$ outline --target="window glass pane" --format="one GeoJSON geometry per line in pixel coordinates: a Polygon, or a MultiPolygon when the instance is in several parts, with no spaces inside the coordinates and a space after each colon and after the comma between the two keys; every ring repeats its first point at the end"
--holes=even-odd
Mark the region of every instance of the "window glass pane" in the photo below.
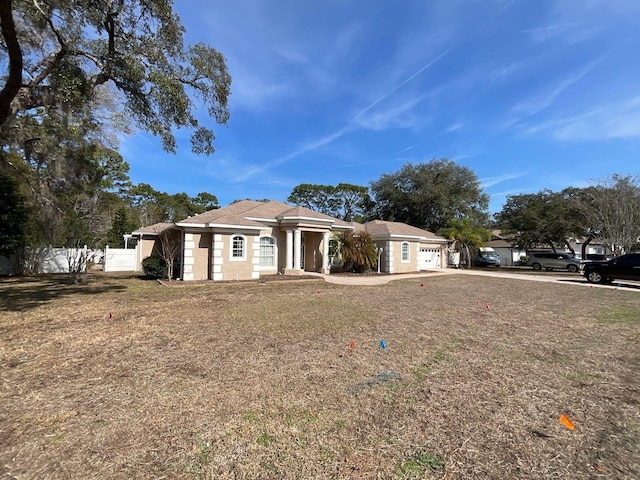
{"type": "Polygon", "coordinates": [[[265,267],[271,267],[275,266],[275,249],[274,240],[269,237],[262,237],[260,240],[260,244],[259,265],[265,267]]]}
{"type": "Polygon", "coordinates": [[[232,257],[235,258],[243,258],[244,256],[244,240],[242,237],[238,236],[234,236],[232,240],[232,257]]]}
{"type": "Polygon", "coordinates": [[[403,243],[402,246],[402,260],[404,261],[408,261],[409,259],[409,244],[407,243],[403,243]]]}

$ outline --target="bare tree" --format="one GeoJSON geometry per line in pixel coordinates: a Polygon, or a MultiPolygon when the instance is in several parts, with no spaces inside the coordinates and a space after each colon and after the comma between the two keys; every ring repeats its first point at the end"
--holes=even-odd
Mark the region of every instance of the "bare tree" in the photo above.
{"type": "Polygon", "coordinates": [[[175,262],[179,257],[181,250],[181,243],[179,238],[175,235],[175,231],[173,227],[170,228],[162,232],[159,236],[161,250],[160,253],[167,266],[167,277],[170,281],[173,278],[175,262]]]}
{"type": "Polygon", "coordinates": [[[84,283],[86,282],[86,275],[88,263],[94,259],[96,254],[94,250],[89,250],[86,245],[82,248],[66,248],[66,258],[67,258],[70,277],[73,284],[84,283]]]}
{"type": "Polygon", "coordinates": [[[587,214],[591,221],[592,226],[601,232],[600,237],[603,243],[607,245],[616,256],[629,252],[635,244],[639,243],[640,235],[640,177],[614,175],[588,189],[588,194],[587,214]]]}

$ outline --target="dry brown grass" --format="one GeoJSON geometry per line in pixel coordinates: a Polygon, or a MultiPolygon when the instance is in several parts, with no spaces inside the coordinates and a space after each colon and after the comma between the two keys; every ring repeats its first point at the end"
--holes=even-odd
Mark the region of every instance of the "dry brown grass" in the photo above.
{"type": "Polygon", "coordinates": [[[393,282],[380,287],[345,287],[320,282],[211,284],[172,288],[134,278],[95,275],[86,286],[69,286],[55,279],[0,281],[0,478],[471,478],[640,479],[640,297],[637,293],[534,282],[453,275],[393,282]],[[577,426],[570,432],[557,418],[564,412],[577,426]],[[389,349],[378,348],[383,337],[389,349]]]}

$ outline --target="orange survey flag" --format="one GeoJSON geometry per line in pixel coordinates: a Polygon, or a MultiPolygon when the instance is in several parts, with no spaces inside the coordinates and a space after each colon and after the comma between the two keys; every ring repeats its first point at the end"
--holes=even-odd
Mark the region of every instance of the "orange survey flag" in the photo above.
{"type": "Polygon", "coordinates": [[[564,424],[569,430],[574,430],[575,427],[573,423],[565,414],[561,414],[559,418],[560,422],[564,424]]]}

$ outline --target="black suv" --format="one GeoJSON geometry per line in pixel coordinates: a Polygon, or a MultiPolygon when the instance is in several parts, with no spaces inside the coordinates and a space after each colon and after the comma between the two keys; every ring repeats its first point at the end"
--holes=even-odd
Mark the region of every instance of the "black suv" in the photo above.
{"type": "Polygon", "coordinates": [[[591,262],[584,264],[584,269],[583,274],[588,281],[592,283],[609,283],[615,279],[637,280],[640,281],[640,253],[634,253],[621,256],[605,262],[591,262]]]}

